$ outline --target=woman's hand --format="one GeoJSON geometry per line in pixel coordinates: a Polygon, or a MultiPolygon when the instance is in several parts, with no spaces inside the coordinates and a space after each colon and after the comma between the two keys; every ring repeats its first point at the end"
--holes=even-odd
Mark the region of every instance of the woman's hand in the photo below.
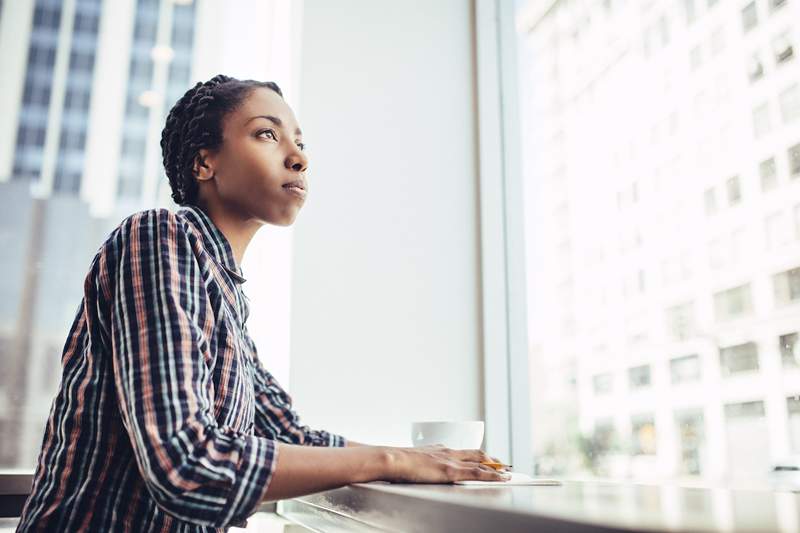
{"type": "Polygon", "coordinates": [[[456,450],[447,448],[441,445],[434,445],[417,448],[393,447],[385,447],[387,457],[385,474],[381,479],[394,482],[423,483],[447,483],[463,480],[506,481],[510,478],[510,474],[496,470],[490,467],[479,463],[484,462],[500,462],[480,450],[456,450]]]}

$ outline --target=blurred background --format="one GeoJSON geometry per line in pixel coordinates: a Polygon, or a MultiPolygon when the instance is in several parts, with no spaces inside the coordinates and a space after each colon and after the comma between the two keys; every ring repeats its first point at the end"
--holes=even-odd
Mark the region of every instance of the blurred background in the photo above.
{"type": "Polygon", "coordinates": [[[487,419],[487,443],[504,431],[528,442],[531,470],[541,475],[730,484],[767,482],[772,464],[800,455],[800,66],[800,2],[796,0],[517,0],[501,47],[504,87],[501,100],[515,115],[503,125],[504,143],[518,138],[518,177],[507,164],[504,175],[521,183],[521,194],[503,200],[522,204],[517,261],[526,309],[525,329],[514,337],[525,346],[523,399],[511,394],[506,409],[524,401],[529,425],[492,423],[498,389],[487,376],[500,355],[490,345],[493,324],[487,275],[493,249],[486,236],[488,184],[486,117],[479,117],[487,77],[479,43],[483,21],[475,2],[456,0],[427,2],[287,0],[19,0],[2,2],[0,14],[0,292],[0,468],[33,469],[60,374],[60,356],[91,259],[111,229],[132,211],[171,204],[158,142],[167,112],[187,88],[218,73],[277,82],[297,115],[309,147],[311,195],[293,228],[262,228],[242,263],[252,308],[250,329],[265,363],[293,396],[303,421],[365,442],[410,445],[409,424],[413,420],[487,419]]]}
{"type": "Polygon", "coordinates": [[[800,452],[800,69],[798,63],[800,3],[795,0],[610,0],[521,3],[517,12],[522,90],[528,255],[531,396],[535,458],[539,473],[573,473],[635,479],[697,478],[747,484],[766,479],[773,463],[800,452]]]}

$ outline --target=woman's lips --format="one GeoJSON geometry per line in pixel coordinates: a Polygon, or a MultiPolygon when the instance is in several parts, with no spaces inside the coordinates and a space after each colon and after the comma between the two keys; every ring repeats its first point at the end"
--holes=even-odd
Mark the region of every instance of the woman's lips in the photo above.
{"type": "Polygon", "coordinates": [[[306,194],[307,194],[305,190],[299,187],[293,186],[284,186],[283,188],[290,194],[305,200],[306,194]]]}

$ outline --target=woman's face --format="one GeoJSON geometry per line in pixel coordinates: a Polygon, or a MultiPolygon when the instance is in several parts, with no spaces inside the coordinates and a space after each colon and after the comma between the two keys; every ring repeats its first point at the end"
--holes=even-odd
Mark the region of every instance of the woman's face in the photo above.
{"type": "Polygon", "coordinates": [[[203,149],[199,150],[208,167],[203,169],[200,178],[200,201],[220,203],[227,212],[239,214],[246,220],[255,220],[284,227],[292,224],[304,202],[308,189],[306,178],[308,159],[302,148],[301,133],[292,110],[278,94],[268,88],[256,87],[237,109],[226,116],[223,122],[223,144],[213,152],[203,149]],[[295,181],[301,189],[287,187],[295,181]]]}

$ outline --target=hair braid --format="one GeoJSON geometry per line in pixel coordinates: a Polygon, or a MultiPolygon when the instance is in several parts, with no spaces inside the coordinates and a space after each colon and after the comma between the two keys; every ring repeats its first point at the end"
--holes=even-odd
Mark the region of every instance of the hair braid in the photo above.
{"type": "Polygon", "coordinates": [[[172,190],[172,198],[178,205],[195,204],[199,188],[194,171],[194,165],[201,148],[215,149],[222,145],[223,139],[222,125],[224,117],[239,106],[255,87],[270,88],[283,98],[281,90],[275,82],[264,82],[252,80],[239,80],[222,74],[218,74],[206,82],[199,82],[185,93],[174,105],[168,114],[165,125],[162,131],[161,142],[163,165],[172,190]]]}

